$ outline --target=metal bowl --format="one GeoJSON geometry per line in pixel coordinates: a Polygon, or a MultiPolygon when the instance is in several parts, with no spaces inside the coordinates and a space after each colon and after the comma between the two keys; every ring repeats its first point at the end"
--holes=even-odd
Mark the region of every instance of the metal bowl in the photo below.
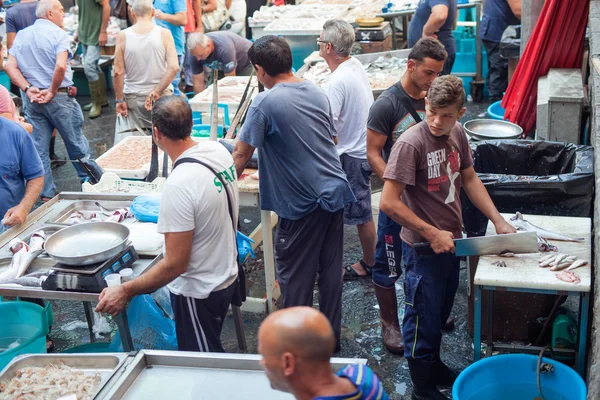
{"type": "Polygon", "coordinates": [[[470,120],[463,124],[464,128],[468,134],[476,139],[481,140],[515,139],[519,138],[523,131],[521,127],[507,121],[488,119],[476,119],[474,120],[470,120]]]}
{"type": "Polygon", "coordinates": [[[124,249],[128,244],[130,231],[129,228],[122,224],[111,222],[89,222],[65,228],[55,233],[46,240],[45,249],[48,254],[57,261],[64,264],[72,266],[84,266],[104,261],[116,255],[124,249]]]}

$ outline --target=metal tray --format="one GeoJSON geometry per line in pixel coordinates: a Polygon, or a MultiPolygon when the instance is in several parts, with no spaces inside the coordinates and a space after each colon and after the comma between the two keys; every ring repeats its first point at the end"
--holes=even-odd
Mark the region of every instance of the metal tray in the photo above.
{"type": "Polygon", "coordinates": [[[120,368],[127,358],[127,354],[123,353],[101,353],[95,354],[92,353],[88,354],[65,354],[57,355],[53,354],[23,355],[15,357],[0,373],[0,382],[12,379],[16,374],[19,369],[27,367],[43,367],[52,364],[62,363],[76,370],[89,374],[100,373],[101,379],[100,390],[120,368]]]}
{"type": "MultiPolygon", "coordinates": [[[[67,222],[71,214],[76,211],[80,211],[97,212],[101,220],[107,218],[99,207],[94,204],[96,200],[82,200],[80,201],[76,201],[72,203],[53,217],[46,221],[47,224],[53,224],[69,226],[67,222]]],[[[113,210],[130,206],[131,201],[111,201],[99,200],[98,202],[108,209],[113,210]]]]}
{"type": "MultiPolygon", "coordinates": [[[[270,386],[268,379],[259,363],[261,357],[256,355],[141,350],[132,361],[127,363],[117,377],[98,394],[97,398],[110,399],[172,399],[185,400],[198,398],[198,393],[202,393],[202,398],[215,400],[262,399],[266,400],[293,399],[293,396],[274,390],[270,386]]],[[[365,359],[332,359],[332,367],[336,370],[348,364],[367,364],[365,359]]]]}

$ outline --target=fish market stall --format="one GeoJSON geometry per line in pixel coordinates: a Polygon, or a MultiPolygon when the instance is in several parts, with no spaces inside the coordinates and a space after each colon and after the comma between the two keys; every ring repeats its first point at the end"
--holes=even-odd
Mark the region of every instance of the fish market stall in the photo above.
{"type": "Polygon", "coordinates": [[[317,40],[319,37],[326,19],[322,18],[298,18],[296,19],[285,19],[275,20],[268,25],[263,29],[265,34],[281,36],[287,41],[291,49],[294,68],[298,69],[303,65],[303,61],[309,54],[318,49],[317,40]]]}
{"type": "MultiPolygon", "coordinates": [[[[356,55],[352,56],[360,61],[364,66],[374,95],[376,97],[388,88],[400,80],[406,69],[407,58],[410,50],[397,50],[393,51],[356,55]]],[[[318,52],[314,52],[304,60],[305,64],[297,73],[298,76],[316,83],[321,86],[325,85],[328,77],[331,73],[326,63],[322,58],[318,56],[318,52]]]]}
{"type": "MultiPolygon", "coordinates": [[[[84,399],[166,399],[175,398],[182,400],[198,398],[200,392],[202,397],[216,400],[255,399],[294,399],[291,395],[277,391],[271,388],[267,377],[259,363],[261,357],[257,355],[142,350],[131,354],[120,353],[65,355],[49,355],[21,356],[12,361],[0,374],[0,399],[4,399],[4,389],[13,383],[18,371],[25,372],[39,368],[49,370],[51,365],[58,365],[64,370],[52,374],[61,377],[70,370],[78,375],[94,379],[97,384],[90,385],[89,392],[84,392],[78,387],[71,388],[71,392],[84,399]]],[[[365,359],[357,359],[331,358],[331,366],[335,371],[349,364],[367,364],[365,359]]],[[[54,397],[40,396],[47,399],[54,397]]]]}
{"type": "MultiPolygon", "coordinates": [[[[493,307],[494,291],[505,291],[521,293],[533,293],[552,294],[562,296],[577,296],[580,300],[577,350],[554,349],[557,354],[576,355],[576,370],[583,376],[585,368],[591,277],[591,218],[526,215],[528,216],[501,214],[516,227],[524,227],[528,230],[536,229],[538,236],[546,239],[551,246],[557,246],[554,252],[547,252],[515,255],[514,257],[484,256],[480,258],[474,280],[475,301],[474,324],[474,361],[481,359],[482,303],[483,295],[487,296],[487,327],[486,332],[487,356],[491,356],[493,351],[524,352],[539,354],[542,347],[532,346],[499,345],[493,342],[493,307]],[[558,238],[562,240],[554,240],[550,238],[558,238]]],[[[495,235],[494,225],[489,222],[486,235],[495,235]]]]}

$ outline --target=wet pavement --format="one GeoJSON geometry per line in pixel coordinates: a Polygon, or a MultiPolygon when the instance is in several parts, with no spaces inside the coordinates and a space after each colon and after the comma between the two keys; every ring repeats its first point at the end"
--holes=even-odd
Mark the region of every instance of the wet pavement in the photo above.
{"type": "MultiPolygon", "coordinates": [[[[342,347],[339,357],[366,358],[368,363],[383,381],[385,387],[392,399],[410,398],[411,386],[406,359],[390,354],[383,347],[381,340],[378,308],[372,283],[367,278],[345,283],[343,294],[343,316],[342,347]]],[[[473,354],[472,339],[467,332],[467,279],[466,266],[463,262],[461,266],[460,283],[452,314],[456,319],[456,328],[452,333],[443,333],[442,350],[442,357],[451,367],[462,369],[471,363],[473,354]]],[[[67,324],[75,321],[84,322],[85,318],[83,307],[80,303],[59,301],[52,302],[55,316],[55,323],[51,335],[58,351],[90,342],[88,331],[84,324],[72,330],[66,330],[67,324]]],[[[86,115],[83,129],[93,153],[97,144],[106,144],[107,148],[112,147],[115,121],[114,95],[109,94],[111,106],[103,109],[103,115],[95,120],[89,120],[86,115]]],[[[265,292],[262,253],[258,250],[256,260],[252,260],[247,263],[248,292],[253,297],[263,297],[265,292]]],[[[361,250],[356,228],[352,226],[346,226],[344,233],[344,265],[353,263],[361,258],[361,250]]],[[[55,181],[59,191],[80,191],[80,186],[73,167],[67,164],[54,170],[55,181]]],[[[256,353],[257,343],[256,333],[264,315],[243,313],[244,328],[248,346],[248,353],[256,353]]],[[[242,208],[240,215],[241,223],[240,230],[246,233],[250,232],[260,223],[260,215],[257,209],[242,208]]],[[[232,318],[228,317],[224,328],[222,339],[227,352],[239,352],[232,318]]],[[[468,110],[461,122],[481,117],[489,103],[476,104],[471,102],[466,105],[468,110]]],[[[57,153],[62,157],[66,157],[66,152],[61,140],[57,140],[57,153]]],[[[403,292],[399,281],[397,285],[399,306],[403,304],[403,292]]],[[[381,190],[381,183],[375,178],[373,182],[373,191],[381,190]]],[[[85,105],[88,99],[80,98],[80,103],[85,105]]],[[[108,337],[99,341],[109,341],[108,337]]],[[[403,313],[400,306],[401,319],[403,313]]]]}

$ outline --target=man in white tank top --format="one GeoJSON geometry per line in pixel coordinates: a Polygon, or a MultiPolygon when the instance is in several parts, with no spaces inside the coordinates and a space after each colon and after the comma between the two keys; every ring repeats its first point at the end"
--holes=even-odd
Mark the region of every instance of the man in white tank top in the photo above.
{"type": "Polygon", "coordinates": [[[136,22],[133,26],[122,31],[118,34],[114,63],[114,81],[118,119],[115,134],[115,144],[129,134],[123,132],[134,128],[142,134],[150,134],[152,101],[157,100],[160,96],[171,95],[173,91],[171,83],[175,75],[179,70],[178,60],[173,38],[169,31],[154,24],[152,20],[154,13],[152,0],[133,0],[131,7],[136,22]]]}

